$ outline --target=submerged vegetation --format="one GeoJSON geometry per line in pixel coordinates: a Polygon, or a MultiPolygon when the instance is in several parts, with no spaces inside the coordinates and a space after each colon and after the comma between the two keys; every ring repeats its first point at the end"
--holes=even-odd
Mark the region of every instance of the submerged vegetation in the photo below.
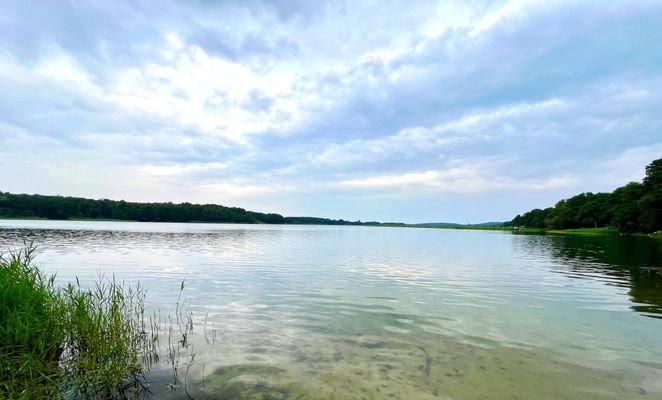
{"type": "Polygon", "coordinates": [[[158,334],[145,323],[144,310],[144,293],[140,287],[126,287],[113,279],[100,279],[92,289],[83,289],[79,283],[57,288],[54,276],[47,276],[34,265],[34,247],[30,246],[0,257],[0,398],[19,399],[52,398],[125,398],[131,393],[144,391],[140,378],[146,364],[154,355],[158,334]]]}
{"type": "Polygon", "coordinates": [[[651,233],[662,230],[662,158],[650,163],[646,168],[646,175],[642,183],[632,182],[609,193],[583,193],[568,199],[559,201],[555,206],[544,209],[535,209],[517,216],[510,222],[506,224],[511,226],[555,230],[562,230],[588,228],[603,228],[604,232],[610,230],[622,233],[651,233]]]}

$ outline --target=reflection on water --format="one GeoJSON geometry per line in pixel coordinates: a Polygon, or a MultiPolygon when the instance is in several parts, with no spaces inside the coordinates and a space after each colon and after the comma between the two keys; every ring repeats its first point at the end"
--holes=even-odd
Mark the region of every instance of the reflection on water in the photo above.
{"type": "MultiPolygon", "coordinates": [[[[0,221],[0,250],[21,245],[24,240],[33,240],[41,249],[39,261],[63,283],[78,276],[83,283],[107,272],[129,281],[139,280],[147,289],[151,309],[173,310],[181,280],[186,278],[185,298],[197,324],[190,341],[196,362],[190,367],[190,389],[196,398],[316,399],[503,398],[662,398],[662,321],[658,317],[662,316],[662,277],[645,269],[662,266],[662,242],[640,237],[547,236],[475,231],[358,227],[120,223],[106,222],[0,221]]],[[[168,369],[156,367],[151,375],[155,397],[187,398],[182,391],[167,391],[168,369]]]]}
{"type": "Polygon", "coordinates": [[[662,240],[655,240],[643,237],[591,236],[574,236],[554,235],[550,236],[530,235],[522,235],[523,239],[518,244],[518,250],[524,253],[528,252],[553,258],[557,264],[553,270],[567,276],[581,279],[600,280],[609,285],[615,285],[628,288],[632,303],[631,308],[645,316],[662,318],[662,269],[657,269],[662,267],[662,240]]]}

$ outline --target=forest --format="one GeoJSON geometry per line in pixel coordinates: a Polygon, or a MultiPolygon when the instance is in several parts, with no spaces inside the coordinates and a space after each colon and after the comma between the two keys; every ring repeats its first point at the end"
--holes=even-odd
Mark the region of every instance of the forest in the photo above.
{"type": "Polygon", "coordinates": [[[646,168],[643,183],[631,182],[608,193],[583,193],[570,198],[559,201],[555,206],[543,209],[534,209],[516,217],[505,225],[517,227],[552,229],[598,228],[608,227],[613,228],[622,233],[652,233],[662,229],[662,158],[652,161],[646,168]]]}
{"type": "Polygon", "coordinates": [[[37,218],[63,220],[74,219],[93,219],[122,220],[152,222],[208,222],[286,224],[347,225],[383,225],[378,222],[371,222],[351,221],[312,217],[284,217],[279,214],[253,212],[240,208],[209,204],[202,205],[187,203],[176,204],[170,203],[143,203],[109,200],[105,199],[97,200],[73,197],[4,193],[0,191],[0,218],[37,218]]]}
{"type": "Polygon", "coordinates": [[[378,226],[407,226],[406,224],[397,222],[389,222],[383,223],[375,221],[361,222],[363,221],[350,221],[342,219],[333,219],[314,217],[285,217],[285,224],[303,224],[326,225],[355,225],[378,226]]]}
{"type": "Polygon", "coordinates": [[[285,219],[282,215],[253,212],[240,208],[209,204],[202,205],[187,203],[176,204],[170,203],[143,203],[109,200],[105,199],[97,200],[73,197],[33,195],[4,193],[0,192],[0,218],[40,218],[65,220],[70,219],[101,219],[126,220],[152,222],[215,222],[283,224],[285,219]]]}

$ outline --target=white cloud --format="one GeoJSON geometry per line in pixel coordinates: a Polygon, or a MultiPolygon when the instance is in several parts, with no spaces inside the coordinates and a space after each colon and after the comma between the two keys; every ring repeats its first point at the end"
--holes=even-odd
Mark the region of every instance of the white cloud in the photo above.
{"type": "MultiPolygon", "coordinates": [[[[413,185],[439,186],[442,184],[441,179],[442,172],[434,171],[424,171],[422,172],[416,172],[397,175],[388,175],[372,176],[364,178],[348,180],[340,182],[341,185],[352,187],[368,188],[375,187],[387,187],[413,185]]],[[[449,172],[453,174],[454,170],[449,172]]]]}
{"type": "Polygon", "coordinates": [[[408,190],[429,189],[437,193],[473,193],[490,192],[502,190],[548,190],[575,185],[578,179],[568,176],[562,176],[533,180],[520,180],[505,176],[499,176],[489,170],[489,165],[485,164],[480,166],[451,168],[443,170],[432,170],[391,175],[384,175],[370,176],[342,181],[340,182],[341,186],[363,189],[383,188],[390,189],[398,188],[408,190]]]}
{"type": "Polygon", "coordinates": [[[392,135],[369,140],[351,140],[342,144],[333,144],[319,154],[311,154],[307,157],[312,163],[326,166],[345,165],[379,159],[386,159],[399,155],[419,157],[423,154],[447,154],[448,150],[463,144],[475,146],[480,141],[507,139],[503,136],[524,135],[528,136],[540,134],[535,129],[543,129],[547,119],[553,115],[559,115],[569,108],[568,101],[554,98],[539,102],[513,104],[490,109],[471,112],[431,127],[418,126],[404,129],[392,135]]]}
{"type": "Polygon", "coordinates": [[[616,158],[607,160],[597,164],[586,183],[593,182],[598,182],[606,186],[618,187],[628,182],[637,181],[641,181],[644,175],[645,167],[653,160],[660,158],[662,155],[662,142],[654,145],[629,148],[620,153],[616,158]]]}
{"type": "Polygon", "coordinates": [[[215,183],[211,184],[199,185],[192,187],[193,193],[198,192],[198,195],[202,195],[206,198],[219,196],[227,200],[233,201],[238,198],[251,197],[257,195],[262,195],[270,193],[286,191],[288,187],[280,187],[273,185],[262,185],[264,186],[246,184],[224,183],[215,183]]]}
{"type": "Polygon", "coordinates": [[[246,135],[278,131],[286,131],[305,116],[304,106],[316,97],[311,93],[298,93],[294,87],[298,72],[276,65],[267,69],[255,70],[252,66],[214,56],[195,44],[185,44],[176,36],[168,34],[168,63],[151,62],[138,67],[117,71],[109,90],[109,100],[130,110],[135,109],[169,119],[186,127],[191,127],[211,135],[221,136],[242,142],[247,141],[246,135]],[[255,111],[243,106],[252,101],[251,95],[257,91],[273,99],[270,109],[255,111]]]}
{"type": "Polygon", "coordinates": [[[59,52],[45,57],[35,68],[35,74],[43,76],[54,81],[80,86],[82,90],[96,92],[98,88],[92,82],[91,78],[87,72],[80,67],[74,58],[67,54],[59,52]]]}
{"type": "Polygon", "coordinates": [[[526,10],[536,6],[548,6],[555,2],[548,0],[510,0],[496,10],[482,17],[474,25],[471,32],[473,36],[483,33],[497,25],[503,23],[512,23],[512,19],[517,18],[521,18],[525,16],[526,10]]]}
{"type": "Polygon", "coordinates": [[[200,172],[217,170],[221,170],[227,168],[227,163],[215,162],[208,163],[191,163],[185,164],[163,165],[150,165],[140,166],[138,169],[148,175],[156,176],[173,177],[185,175],[194,172],[200,172]]]}

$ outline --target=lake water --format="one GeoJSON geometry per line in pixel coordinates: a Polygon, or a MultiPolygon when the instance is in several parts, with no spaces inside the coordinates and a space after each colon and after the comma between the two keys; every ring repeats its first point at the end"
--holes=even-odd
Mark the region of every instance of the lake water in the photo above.
{"type": "MultiPolygon", "coordinates": [[[[39,245],[38,263],[64,283],[80,279],[86,285],[103,272],[132,283],[138,281],[147,289],[147,307],[166,314],[174,310],[182,280],[186,282],[182,297],[195,325],[178,357],[180,379],[186,369],[187,394],[197,399],[229,398],[278,399],[662,399],[662,273],[649,272],[650,267],[662,267],[662,241],[641,237],[599,237],[513,234],[509,232],[367,227],[30,221],[0,221],[0,249],[21,247],[25,239],[39,245]]],[[[172,390],[167,387],[173,376],[164,356],[148,375],[154,398],[188,398],[181,383],[172,390]]]]}

